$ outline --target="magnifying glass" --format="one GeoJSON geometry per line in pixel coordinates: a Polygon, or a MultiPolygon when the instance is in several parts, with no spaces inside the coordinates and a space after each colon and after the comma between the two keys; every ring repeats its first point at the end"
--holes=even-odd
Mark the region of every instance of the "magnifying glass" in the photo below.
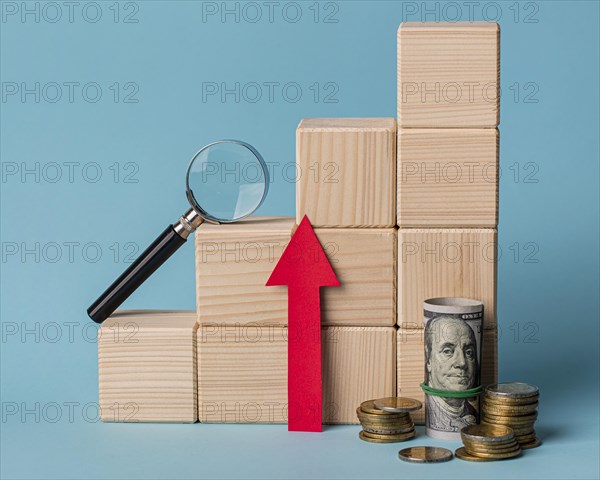
{"type": "Polygon", "coordinates": [[[98,323],[102,323],[155,271],[178,249],[185,243],[190,234],[204,222],[216,224],[235,222],[253,213],[263,202],[268,192],[269,184],[269,175],[267,166],[260,154],[250,145],[242,141],[224,140],[212,143],[204,147],[195,154],[190,163],[186,175],[186,194],[191,207],[175,224],[169,225],[120,277],[88,308],[87,312],[91,319],[98,323]]]}

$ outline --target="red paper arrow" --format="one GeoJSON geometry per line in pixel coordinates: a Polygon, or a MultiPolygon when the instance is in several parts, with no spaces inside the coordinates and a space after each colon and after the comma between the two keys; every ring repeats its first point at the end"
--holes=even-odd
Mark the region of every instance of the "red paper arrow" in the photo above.
{"type": "Polygon", "coordinates": [[[313,230],[308,217],[304,217],[282,255],[266,284],[267,286],[288,285],[288,431],[322,432],[322,384],[321,351],[320,286],[340,286],[339,282],[313,230]]]}

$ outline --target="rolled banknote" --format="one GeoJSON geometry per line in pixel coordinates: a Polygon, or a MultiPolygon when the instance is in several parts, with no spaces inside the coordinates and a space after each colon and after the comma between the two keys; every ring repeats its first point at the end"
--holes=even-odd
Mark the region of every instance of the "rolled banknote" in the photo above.
{"type": "Polygon", "coordinates": [[[481,390],[480,384],[483,308],[482,302],[476,300],[463,298],[435,298],[424,301],[424,315],[425,377],[422,387],[425,393],[426,407],[425,422],[427,435],[435,438],[449,440],[460,440],[460,432],[463,427],[479,422],[479,413],[478,396],[481,390]]]}

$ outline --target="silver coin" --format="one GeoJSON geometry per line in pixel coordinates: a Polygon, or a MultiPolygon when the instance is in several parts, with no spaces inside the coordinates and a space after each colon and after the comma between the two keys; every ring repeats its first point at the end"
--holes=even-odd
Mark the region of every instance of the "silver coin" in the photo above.
{"type": "Polygon", "coordinates": [[[400,450],[398,454],[399,458],[404,461],[414,463],[436,463],[450,461],[453,457],[453,453],[449,450],[441,447],[423,446],[419,446],[415,447],[411,447],[400,450]]]}
{"type": "Polygon", "coordinates": [[[388,397],[374,400],[375,407],[379,409],[384,411],[397,413],[402,412],[409,412],[421,409],[423,404],[419,401],[411,398],[399,397],[388,397]]]}
{"type": "Polygon", "coordinates": [[[539,395],[539,390],[537,386],[519,382],[512,382],[508,383],[502,383],[491,385],[486,388],[486,394],[492,397],[496,397],[525,398],[539,395]]]}

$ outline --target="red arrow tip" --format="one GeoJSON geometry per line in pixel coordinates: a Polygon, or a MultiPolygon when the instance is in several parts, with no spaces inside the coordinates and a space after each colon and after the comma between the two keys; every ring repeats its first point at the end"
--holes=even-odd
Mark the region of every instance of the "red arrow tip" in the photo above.
{"type": "Polygon", "coordinates": [[[283,285],[326,286],[339,286],[340,284],[318,239],[306,214],[300,223],[267,282],[266,286],[283,285]]]}

